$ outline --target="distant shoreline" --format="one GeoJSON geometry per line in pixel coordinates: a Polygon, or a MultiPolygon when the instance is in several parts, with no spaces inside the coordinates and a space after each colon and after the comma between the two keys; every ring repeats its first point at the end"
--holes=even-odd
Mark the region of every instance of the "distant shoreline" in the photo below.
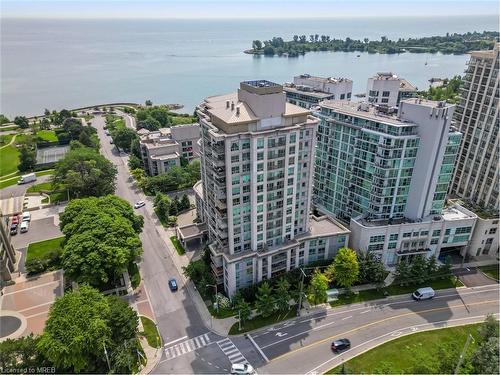
{"type": "Polygon", "coordinates": [[[335,39],[327,35],[311,34],[309,38],[305,35],[294,35],[293,40],[285,41],[280,37],[274,37],[268,41],[253,40],[251,49],[246,49],[244,53],[249,54],[270,56],[297,57],[308,52],[324,51],[335,52],[367,52],[371,54],[391,54],[414,53],[436,53],[462,55],[475,50],[491,50],[500,39],[500,33],[496,31],[483,31],[482,33],[476,32],[446,34],[445,36],[436,36],[404,39],[400,38],[394,42],[383,35],[379,40],[370,40],[365,37],[362,41],[349,38],[343,39],[335,39]]]}

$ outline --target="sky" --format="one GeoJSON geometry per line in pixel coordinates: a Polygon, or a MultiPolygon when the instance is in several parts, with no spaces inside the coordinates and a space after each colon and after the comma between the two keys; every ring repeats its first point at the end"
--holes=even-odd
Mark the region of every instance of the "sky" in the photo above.
{"type": "Polygon", "coordinates": [[[401,16],[483,15],[498,14],[498,2],[491,0],[331,0],[177,0],[40,0],[0,0],[0,9],[1,17],[43,18],[265,18],[354,17],[401,16]]]}

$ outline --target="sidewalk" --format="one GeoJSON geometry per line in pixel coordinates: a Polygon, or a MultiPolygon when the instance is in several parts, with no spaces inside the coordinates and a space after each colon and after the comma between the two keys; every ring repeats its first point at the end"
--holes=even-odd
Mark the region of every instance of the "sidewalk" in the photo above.
{"type": "Polygon", "coordinates": [[[147,359],[146,365],[141,369],[140,368],[139,374],[149,374],[157,365],[161,359],[162,355],[161,350],[163,348],[154,348],[149,345],[146,338],[142,337],[139,339],[147,359]]]}

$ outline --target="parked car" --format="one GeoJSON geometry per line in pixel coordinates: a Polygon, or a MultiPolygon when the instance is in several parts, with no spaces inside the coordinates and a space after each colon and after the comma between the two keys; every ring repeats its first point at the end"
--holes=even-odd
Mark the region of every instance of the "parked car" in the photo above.
{"type": "Polygon", "coordinates": [[[11,220],[11,224],[18,224],[19,222],[19,215],[15,215],[13,216],[12,216],[11,220]]]}
{"type": "Polygon", "coordinates": [[[171,291],[176,291],[178,290],[178,286],[175,278],[171,278],[168,282],[169,287],[171,291]]]}
{"type": "Polygon", "coordinates": [[[30,212],[23,212],[22,217],[22,222],[29,221],[27,222],[31,221],[31,216],[30,212]]]}
{"type": "Polygon", "coordinates": [[[412,295],[413,299],[417,300],[417,301],[421,300],[432,299],[435,295],[435,291],[430,287],[423,287],[425,288],[420,288],[415,291],[412,295]]]}
{"type": "Polygon", "coordinates": [[[337,352],[345,350],[350,348],[351,344],[349,340],[345,338],[341,339],[335,340],[331,343],[331,347],[332,351],[337,352]]]}
{"type": "Polygon", "coordinates": [[[143,201],[139,201],[135,203],[134,206],[135,209],[141,208],[141,207],[145,206],[145,202],[143,201]]]}
{"type": "Polygon", "coordinates": [[[23,221],[20,226],[20,231],[21,233],[25,233],[28,232],[29,228],[29,222],[27,221],[23,221]]]}
{"type": "Polygon", "coordinates": [[[231,370],[231,374],[252,374],[255,372],[254,371],[253,367],[249,364],[232,364],[231,370]]]}
{"type": "Polygon", "coordinates": [[[10,234],[12,235],[16,235],[18,232],[18,224],[16,223],[17,224],[12,224],[10,228],[10,234]]]}

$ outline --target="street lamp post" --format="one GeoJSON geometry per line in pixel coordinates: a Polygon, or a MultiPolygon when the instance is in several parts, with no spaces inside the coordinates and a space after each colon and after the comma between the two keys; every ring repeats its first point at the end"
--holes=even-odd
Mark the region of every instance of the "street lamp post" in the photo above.
{"type": "Polygon", "coordinates": [[[215,289],[215,301],[216,305],[217,313],[219,313],[219,305],[217,299],[217,293],[218,295],[217,288],[217,284],[206,284],[206,286],[210,287],[214,287],[215,289]]]}
{"type": "Polygon", "coordinates": [[[303,269],[301,268],[300,267],[301,275],[300,287],[299,298],[299,302],[297,310],[297,316],[301,315],[300,314],[301,306],[302,304],[303,288],[305,274],[303,269]]]}

